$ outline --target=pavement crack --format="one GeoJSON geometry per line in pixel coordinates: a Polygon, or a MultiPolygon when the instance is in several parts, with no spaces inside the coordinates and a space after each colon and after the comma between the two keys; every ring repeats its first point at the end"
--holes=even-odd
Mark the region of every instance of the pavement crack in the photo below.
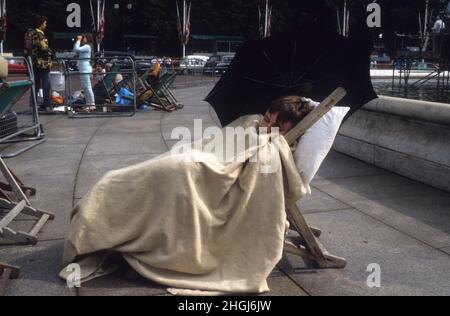
{"type": "Polygon", "coordinates": [[[86,154],[87,150],[93,139],[99,130],[109,122],[110,122],[111,118],[108,118],[101,124],[98,127],[92,134],[85,146],[81,155],[80,161],[79,161],[76,172],[73,186],[72,203],[72,207],[76,206],[75,205],[75,201],[77,200],[76,195],[77,184],[80,171],[82,163],[86,154]]]}

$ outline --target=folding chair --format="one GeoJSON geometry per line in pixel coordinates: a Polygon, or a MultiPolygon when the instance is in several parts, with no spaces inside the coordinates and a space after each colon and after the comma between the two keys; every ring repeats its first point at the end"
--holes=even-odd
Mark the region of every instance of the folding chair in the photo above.
{"type": "MultiPolygon", "coordinates": [[[[321,230],[316,228],[310,227],[303,216],[298,206],[296,205],[287,210],[288,218],[292,228],[298,233],[300,239],[296,241],[285,240],[285,252],[316,262],[320,268],[344,268],[347,263],[345,259],[330,254],[318,239],[321,234],[321,230]]],[[[339,88],[328,97],[304,119],[285,136],[288,143],[292,145],[311,127],[324,115],[330,111],[334,105],[336,105],[346,94],[346,90],[339,88]]]]}
{"type": "Polygon", "coordinates": [[[7,286],[10,280],[19,278],[20,273],[20,268],[16,266],[9,265],[5,263],[0,262],[0,297],[6,295],[7,286]]]}
{"type": "Polygon", "coordinates": [[[37,235],[41,230],[48,220],[53,220],[55,216],[49,212],[33,208],[29,200],[30,196],[36,193],[35,189],[25,187],[14,175],[0,157],[0,171],[8,182],[8,184],[1,184],[2,189],[0,196],[0,209],[9,211],[0,221],[0,237],[10,240],[16,241],[25,244],[36,244],[38,240],[37,235]],[[16,231],[8,225],[21,214],[24,214],[38,219],[29,232],[16,231]]]}
{"type": "Polygon", "coordinates": [[[172,112],[183,108],[184,106],[180,104],[169,88],[177,76],[176,72],[172,74],[166,74],[161,77],[158,83],[153,86],[148,83],[147,81],[143,82],[147,89],[138,96],[138,103],[144,103],[151,106],[163,111],[172,112]]]}
{"type": "MultiPolygon", "coordinates": [[[[33,123],[29,126],[22,128],[16,132],[0,139],[0,143],[15,143],[28,141],[32,141],[34,142],[17,151],[7,154],[1,154],[1,157],[6,158],[11,158],[17,156],[26,151],[46,141],[46,140],[42,131],[42,127],[39,122],[36,105],[33,108],[33,123]],[[34,135],[26,135],[26,133],[32,131],[33,131],[34,135]]],[[[30,90],[33,90],[33,83],[31,79],[4,83],[0,83],[0,117],[6,115],[13,106],[30,90]]]]}
{"type": "MultiPolygon", "coordinates": [[[[0,221],[0,237],[24,243],[37,244],[37,235],[42,228],[49,219],[53,219],[54,215],[48,212],[32,208],[29,198],[36,194],[36,190],[25,186],[14,174],[7,166],[0,155],[0,171],[8,183],[0,183],[0,209],[9,211],[0,221]],[[37,222],[33,227],[30,232],[18,232],[7,226],[21,213],[38,218],[37,222]]],[[[34,85],[32,80],[26,80],[0,84],[0,118],[7,113],[11,108],[27,91],[31,89],[31,93],[34,93],[34,85]]],[[[39,128],[38,136],[43,137],[39,134],[41,129],[39,121],[35,119],[35,125],[26,129],[27,130],[39,128]]],[[[29,146],[24,150],[19,151],[17,155],[45,141],[45,139],[41,139],[37,144],[33,144],[29,146]]],[[[34,97],[34,114],[37,115],[36,101],[34,97]]],[[[21,130],[12,136],[19,135],[25,131],[21,130]]],[[[30,69],[31,79],[35,77],[30,69]]]]}

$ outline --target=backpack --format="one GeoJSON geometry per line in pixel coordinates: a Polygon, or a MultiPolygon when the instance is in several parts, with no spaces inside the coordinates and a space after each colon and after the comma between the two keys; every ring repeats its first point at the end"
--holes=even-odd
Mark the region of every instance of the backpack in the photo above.
{"type": "Polygon", "coordinates": [[[33,46],[34,41],[35,31],[34,29],[28,29],[24,37],[24,50],[25,56],[29,56],[32,55],[32,51],[34,44],[33,46]]]}

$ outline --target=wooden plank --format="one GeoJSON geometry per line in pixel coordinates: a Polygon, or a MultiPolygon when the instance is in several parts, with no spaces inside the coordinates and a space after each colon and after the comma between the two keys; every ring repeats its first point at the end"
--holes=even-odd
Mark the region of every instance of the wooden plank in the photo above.
{"type": "Polygon", "coordinates": [[[0,228],[7,227],[23,210],[26,205],[26,203],[24,200],[20,202],[11,209],[8,213],[0,222],[0,228]]]}
{"type": "Polygon", "coordinates": [[[292,219],[292,223],[295,229],[304,239],[306,248],[310,251],[315,260],[319,266],[323,268],[327,266],[327,264],[322,247],[318,242],[316,238],[310,229],[299,209],[295,204],[289,211],[289,213],[292,219]]]}
{"type": "Polygon", "coordinates": [[[15,266],[8,265],[4,263],[0,262],[0,296],[2,296],[6,295],[6,292],[7,286],[11,279],[16,279],[19,277],[20,273],[20,268],[15,266]]]}
{"type": "Polygon", "coordinates": [[[6,165],[2,158],[0,156],[0,170],[4,176],[11,187],[13,192],[15,193],[18,199],[18,200],[22,200],[26,201],[26,204],[31,205],[31,204],[27,197],[20,187],[20,186],[16,181],[14,177],[11,173],[9,169],[6,165]]]}
{"type": "MultiPolygon", "coordinates": [[[[22,213],[29,216],[33,216],[39,218],[45,215],[49,215],[50,219],[54,219],[55,215],[53,213],[46,211],[35,209],[33,207],[25,205],[23,210],[22,213]]],[[[0,199],[0,208],[7,209],[11,209],[15,207],[16,203],[3,199],[0,199]]]]}
{"type": "Polygon", "coordinates": [[[11,269],[5,269],[1,275],[0,278],[0,297],[6,295],[6,290],[8,285],[10,281],[11,273],[12,273],[11,269]]]}
{"type": "Polygon", "coordinates": [[[0,262],[0,274],[2,274],[5,269],[9,269],[11,270],[11,274],[10,278],[12,279],[16,279],[19,277],[20,273],[20,267],[12,265],[7,264],[2,262],[0,262]]]}
{"type": "Polygon", "coordinates": [[[46,214],[47,215],[43,215],[32,229],[29,234],[33,236],[37,236],[37,235],[50,218],[50,216],[46,214]]]}
{"type": "Polygon", "coordinates": [[[291,145],[297,141],[302,135],[318,121],[319,121],[321,117],[331,110],[334,105],[335,105],[343,99],[347,93],[344,88],[338,88],[329,96],[307,116],[296,126],[292,130],[288,132],[285,136],[286,141],[291,145]]]}
{"type": "Polygon", "coordinates": [[[0,227],[0,236],[8,240],[10,240],[18,242],[22,244],[31,244],[33,245],[37,243],[37,238],[26,233],[18,232],[15,231],[8,227],[0,227]]]}

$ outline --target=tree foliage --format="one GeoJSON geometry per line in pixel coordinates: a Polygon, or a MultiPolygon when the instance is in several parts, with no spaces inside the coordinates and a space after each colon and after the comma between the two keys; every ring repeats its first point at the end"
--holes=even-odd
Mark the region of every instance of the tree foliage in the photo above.
{"type": "MultiPolygon", "coordinates": [[[[117,40],[120,35],[125,33],[154,35],[158,37],[159,50],[163,54],[176,54],[179,50],[179,43],[177,39],[177,29],[175,0],[107,0],[106,17],[107,22],[105,44],[110,47],[117,45],[117,40]],[[114,3],[121,3],[121,9],[115,11],[113,7],[114,3]],[[127,3],[133,3],[133,10],[126,9],[127,3]]],[[[223,35],[239,35],[249,39],[254,39],[258,37],[258,5],[264,6],[265,0],[192,0],[191,33],[196,34],[223,35]]],[[[7,0],[9,26],[7,48],[20,49],[22,44],[22,36],[26,29],[31,26],[31,22],[34,15],[39,14],[47,16],[50,22],[49,31],[69,31],[66,26],[66,7],[68,3],[75,2],[82,4],[83,22],[83,28],[77,31],[90,31],[92,27],[90,8],[88,0],[7,0]]],[[[337,26],[337,10],[342,8],[344,0],[271,0],[273,7],[273,32],[280,32],[297,25],[306,17],[316,18],[333,28],[337,26]]],[[[417,33],[419,29],[418,17],[420,12],[424,12],[425,0],[378,0],[382,7],[383,21],[383,28],[379,30],[373,30],[374,34],[383,32],[388,39],[395,31],[407,33],[417,33]]],[[[367,16],[366,7],[373,0],[349,0],[349,6],[352,11],[352,22],[355,26],[351,31],[358,36],[359,29],[358,24],[364,22],[367,16]]],[[[431,0],[431,9],[435,14],[446,4],[447,0],[431,0]]]]}

